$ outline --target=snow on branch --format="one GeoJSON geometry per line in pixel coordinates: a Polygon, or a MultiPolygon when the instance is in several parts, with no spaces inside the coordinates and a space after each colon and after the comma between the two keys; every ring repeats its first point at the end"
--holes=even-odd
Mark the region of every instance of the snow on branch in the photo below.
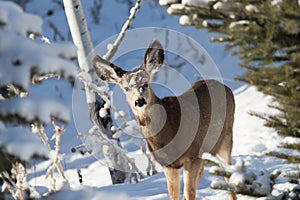
{"type": "Polygon", "coordinates": [[[135,17],[136,14],[140,7],[142,0],[136,0],[136,2],[133,8],[131,8],[130,13],[130,15],[124,24],[121,30],[121,31],[118,36],[114,43],[110,45],[108,45],[108,51],[103,57],[104,59],[109,60],[113,57],[117,50],[124,37],[126,32],[129,28],[131,24],[131,23],[135,17]]]}
{"type": "Polygon", "coordinates": [[[76,74],[76,65],[68,60],[76,58],[76,50],[73,44],[53,44],[49,45],[44,43],[33,41],[29,39],[29,35],[38,35],[41,33],[42,19],[35,15],[24,13],[22,9],[17,5],[11,2],[0,2],[0,64],[2,66],[6,66],[0,68],[0,87],[4,88],[8,85],[14,85],[14,87],[27,91],[31,82],[38,82],[53,76],[63,77],[73,80],[76,74]]]}
{"type": "Polygon", "coordinates": [[[204,159],[214,163],[218,165],[210,168],[209,173],[213,175],[221,176],[229,179],[229,182],[221,181],[213,181],[210,186],[214,189],[224,190],[233,192],[237,194],[240,194],[257,197],[272,197],[272,193],[274,184],[275,184],[275,179],[282,173],[276,169],[274,172],[270,172],[267,170],[262,170],[259,174],[255,174],[254,171],[248,170],[245,166],[244,162],[240,158],[236,161],[235,165],[229,166],[230,165],[225,165],[213,156],[209,157],[206,156],[204,159]]]}
{"type": "Polygon", "coordinates": [[[254,4],[258,2],[250,1],[245,7],[241,2],[237,1],[210,0],[185,0],[179,1],[167,0],[159,1],[161,6],[167,7],[167,11],[169,15],[177,15],[181,16],[179,22],[181,25],[188,26],[195,26],[199,28],[206,28],[209,30],[217,30],[226,23],[224,17],[233,21],[237,21],[234,19],[238,18],[234,13],[238,10],[247,14],[242,18],[240,23],[230,24],[231,28],[236,28],[234,27],[243,28],[236,25],[247,25],[242,21],[247,19],[253,19],[247,16],[256,15],[262,12],[258,9],[254,4]]]}
{"type": "Polygon", "coordinates": [[[31,82],[38,82],[44,79],[46,79],[52,76],[64,77],[73,80],[76,74],[76,65],[66,59],[68,59],[76,57],[76,51],[73,45],[67,44],[54,45],[40,44],[35,42],[16,33],[0,29],[0,65],[5,67],[0,67],[0,87],[12,84],[25,90],[28,90],[31,82]]]}
{"type": "Polygon", "coordinates": [[[0,23],[1,27],[5,30],[10,30],[8,31],[14,32],[20,35],[26,36],[30,33],[41,34],[42,19],[36,15],[33,15],[28,13],[24,13],[21,7],[16,4],[12,2],[10,2],[0,1],[0,23]]]}
{"type": "Polygon", "coordinates": [[[275,150],[267,152],[266,155],[271,156],[277,157],[278,158],[285,159],[290,162],[295,163],[300,163],[300,152],[298,150],[288,149],[283,149],[280,151],[275,150]]]}
{"type": "Polygon", "coordinates": [[[166,6],[176,3],[180,3],[181,0],[159,0],[159,4],[162,6],[166,6]]]}
{"type": "Polygon", "coordinates": [[[105,102],[110,102],[109,97],[108,90],[108,86],[107,84],[103,84],[99,86],[100,85],[95,84],[91,78],[90,74],[87,72],[83,72],[83,71],[79,73],[78,73],[77,77],[80,81],[84,83],[85,87],[85,90],[89,90],[90,92],[94,92],[98,94],[105,102]]]}
{"type": "Polygon", "coordinates": [[[181,1],[182,5],[187,6],[192,6],[205,8],[209,8],[217,1],[215,0],[183,0],[181,1]]]}
{"type": "MultiPolygon", "coordinates": [[[[94,118],[93,116],[97,116],[104,117],[108,109],[111,109],[109,99],[107,98],[109,94],[107,84],[99,79],[93,72],[91,59],[94,55],[94,52],[82,7],[80,0],[64,0],[64,6],[69,26],[74,43],[78,49],[78,60],[81,71],[79,77],[84,83],[86,95],[86,100],[89,107],[91,119],[94,125],[91,132],[101,132],[100,136],[94,140],[103,154],[109,167],[113,183],[119,183],[124,181],[129,171],[133,169],[133,173],[130,173],[137,181],[136,174],[140,174],[132,159],[126,157],[126,153],[122,153],[122,149],[117,142],[103,134],[111,135],[111,130],[109,126],[106,130],[103,124],[97,122],[99,121],[98,117],[94,118]],[[95,90],[106,102],[103,109],[100,110],[100,113],[95,109],[96,97],[94,92],[95,90]],[[97,83],[101,84],[100,87],[95,84],[97,83]],[[107,139],[103,139],[104,136],[107,139]],[[104,146],[101,148],[98,146],[104,146]]],[[[129,27],[139,7],[141,0],[138,0],[135,6],[131,11],[131,15],[123,27],[122,32],[115,43],[115,48],[117,48],[124,36],[125,32],[129,27]]],[[[107,55],[112,57],[117,49],[113,50],[111,48],[112,52],[107,55]]],[[[94,135],[89,133],[88,137],[93,138],[89,135],[94,135]]]]}
{"type": "Polygon", "coordinates": [[[6,152],[19,158],[24,161],[30,162],[30,159],[34,156],[49,157],[49,151],[40,141],[39,137],[36,135],[32,134],[32,132],[27,129],[18,127],[8,128],[2,127],[4,128],[0,128],[0,147],[4,149],[6,152]]]}
{"type": "Polygon", "coordinates": [[[27,173],[25,168],[21,163],[17,162],[17,163],[12,165],[11,174],[10,176],[9,173],[5,171],[0,173],[0,177],[3,181],[2,190],[3,193],[6,190],[11,194],[13,198],[17,200],[18,199],[22,200],[29,199],[37,199],[41,198],[41,195],[37,192],[35,188],[30,185],[27,181],[27,173]]]}
{"type": "Polygon", "coordinates": [[[63,105],[53,100],[47,98],[37,97],[26,97],[24,98],[13,98],[0,102],[0,119],[4,121],[8,121],[9,122],[14,121],[22,124],[26,123],[30,123],[38,122],[47,124],[51,122],[51,116],[62,122],[66,123],[70,120],[70,116],[69,109],[63,105]]]}
{"type": "Polygon", "coordinates": [[[95,126],[90,129],[88,134],[86,135],[79,134],[79,136],[84,142],[87,145],[92,149],[91,152],[96,155],[102,154],[106,154],[106,156],[111,156],[106,153],[107,152],[111,151],[118,152],[118,161],[117,163],[115,162],[113,157],[109,158],[111,159],[106,159],[108,166],[113,168],[114,169],[120,170],[130,174],[129,181],[130,183],[133,179],[136,183],[140,179],[144,178],[144,177],[143,173],[139,170],[135,163],[133,159],[129,158],[127,155],[127,151],[118,145],[117,141],[115,140],[109,139],[98,126],[95,126]],[[128,163],[125,166],[124,163],[128,163]]]}
{"type": "Polygon", "coordinates": [[[52,121],[53,128],[54,126],[54,131],[55,131],[52,138],[54,140],[55,138],[55,149],[50,152],[52,160],[52,164],[48,169],[45,178],[48,179],[50,183],[49,192],[54,191],[55,193],[56,189],[56,180],[54,177],[54,171],[56,168],[58,172],[61,177],[62,179],[63,177],[63,182],[65,187],[69,187],[69,183],[64,173],[63,168],[61,163],[62,155],[60,154],[60,150],[61,136],[62,134],[65,130],[63,126],[61,127],[59,127],[56,123],[54,119],[52,121]]]}
{"type": "MultiPolygon", "coordinates": [[[[104,117],[108,114],[108,110],[114,113],[115,120],[119,119],[122,120],[122,124],[118,128],[112,125],[111,130],[113,139],[118,139],[126,133],[131,136],[128,142],[129,142],[141,148],[143,155],[148,159],[148,165],[146,170],[148,175],[157,173],[155,166],[150,155],[146,151],[146,146],[144,141],[141,137],[140,129],[139,129],[135,120],[131,121],[127,121],[125,112],[121,110],[119,111],[112,105],[110,99],[111,99],[110,94],[111,94],[108,90],[107,86],[98,86],[91,81],[87,72],[80,72],[78,75],[79,80],[81,80],[90,91],[96,93],[106,102],[99,112],[100,117],[104,117]]],[[[90,130],[88,135],[84,136],[80,134],[80,137],[84,138],[85,144],[89,140],[93,141],[97,141],[89,145],[88,150],[79,150],[80,152],[84,152],[89,151],[87,152],[92,153],[95,155],[103,153],[102,150],[103,141],[106,145],[106,140],[103,140],[102,135],[99,137],[92,130],[96,130],[96,126],[90,130]],[[97,136],[97,139],[94,138],[94,136],[97,136]],[[97,150],[94,149],[96,146],[97,150]]],[[[124,151],[123,158],[127,163],[130,158],[125,154],[128,153],[117,144],[117,148],[114,148],[117,153],[119,149],[120,150],[124,151]]],[[[116,140],[111,140],[112,144],[116,144],[116,140]]],[[[129,164],[134,166],[134,162],[129,164]]],[[[137,172],[139,171],[135,166],[137,172]]],[[[81,145],[79,148],[82,149],[81,145]]],[[[76,148],[73,149],[76,151],[76,148]]]]}

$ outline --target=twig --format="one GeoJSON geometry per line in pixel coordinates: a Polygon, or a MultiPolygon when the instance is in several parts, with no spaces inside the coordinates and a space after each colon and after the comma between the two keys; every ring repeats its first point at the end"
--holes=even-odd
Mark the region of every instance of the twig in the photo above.
{"type": "Polygon", "coordinates": [[[1,193],[2,192],[6,191],[4,190],[8,190],[8,191],[12,196],[15,199],[17,199],[15,195],[15,193],[13,189],[12,188],[13,185],[16,189],[16,185],[14,181],[13,181],[8,173],[8,172],[5,171],[0,173],[0,177],[3,181],[1,193]]]}
{"type": "MultiPolygon", "coordinates": [[[[105,101],[110,99],[104,99],[109,95],[107,88],[102,88],[105,89],[101,91],[97,90],[100,89],[92,83],[98,83],[98,78],[94,75],[89,74],[92,70],[92,60],[90,55],[94,53],[89,33],[84,17],[80,0],[63,0],[64,4],[67,18],[74,43],[77,47],[79,49],[78,54],[78,61],[82,72],[88,74],[82,74],[82,78],[86,80],[89,84],[85,83],[86,95],[86,100],[89,106],[90,112],[93,116],[95,112],[95,107],[96,97],[92,90],[96,90],[101,94],[105,101]]],[[[111,148],[108,144],[109,149],[103,151],[105,152],[104,156],[106,161],[112,163],[112,166],[110,166],[111,177],[113,182],[120,182],[119,178],[123,180],[122,178],[126,176],[126,174],[118,174],[114,172],[120,172],[120,170],[113,170],[118,168],[118,165],[123,165],[122,168],[126,169],[131,167],[129,162],[122,162],[118,160],[124,158],[119,155],[117,149],[117,145],[114,145],[115,148],[111,148]],[[108,157],[112,157],[111,160],[107,159],[108,157]]],[[[127,20],[124,24],[120,33],[115,42],[111,46],[108,51],[105,57],[107,60],[111,59],[117,50],[120,44],[124,37],[126,31],[129,27],[137,12],[141,4],[141,0],[137,0],[135,6],[131,10],[130,15],[127,20]]],[[[93,124],[96,125],[101,133],[105,133],[107,131],[101,123],[95,123],[95,120],[92,119],[93,124]]],[[[108,140],[102,140],[108,143],[114,143],[109,138],[105,138],[108,140]]]]}
{"type": "MultiPolygon", "coordinates": [[[[96,85],[86,79],[85,78],[84,74],[80,73],[78,77],[90,90],[96,93],[107,102],[110,102],[109,94],[104,90],[100,86],[100,88],[96,85]]],[[[125,116],[125,114],[121,114],[121,111],[117,112],[117,110],[113,105],[109,104],[109,109],[115,113],[118,113],[118,114],[119,115],[114,117],[121,119],[122,123],[119,128],[112,127],[111,131],[115,134],[117,132],[123,131],[126,127],[130,126],[125,116]]],[[[142,179],[144,176],[135,165],[134,161],[132,161],[127,157],[125,151],[122,155],[121,153],[123,159],[127,161],[130,165],[133,168],[130,170],[134,172],[130,175],[130,183],[132,178],[133,179],[137,182],[137,173],[142,179]]],[[[97,136],[101,138],[100,140],[106,142],[104,143],[109,144],[117,151],[122,151],[122,148],[118,146],[118,148],[115,147],[115,143],[108,138],[103,134],[97,136]]],[[[156,174],[157,172],[154,164],[149,157],[145,151],[146,150],[142,150],[144,155],[148,158],[149,164],[148,168],[150,173],[150,169],[152,168],[153,174],[156,174]]],[[[99,126],[95,126],[94,129],[92,128],[91,130],[95,129],[95,127],[100,128],[99,126]]],[[[72,149],[75,153],[76,149],[76,148],[72,149]]],[[[94,131],[93,131],[89,131],[92,132],[95,136],[94,131]]],[[[119,137],[112,137],[116,139],[119,137]]],[[[101,129],[102,133],[103,132],[105,131],[101,129]]],[[[104,106],[105,107],[101,109],[103,109],[106,107],[104,106]]]]}
{"type": "Polygon", "coordinates": [[[2,188],[1,192],[4,192],[6,190],[10,193],[15,200],[24,200],[30,198],[30,199],[34,198],[35,199],[40,198],[40,194],[38,193],[37,192],[35,188],[30,185],[27,181],[27,173],[25,168],[21,163],[17,162],[16,164],[12,164],[11,175],[6,171],[0,173],[0,177],[3,181],[2,188]]]}
{"type": "Polygon", "coordinates": [[[57,35],[63,42],[65,39],[65,38],[62,33],[61,34],[59,30],[53,22],[49,20],[46,21],[48,22],[50,29],[51,27],[54,33],[53,40],[56,41],[57,41],[57,35]]]}
{"type": "Polygon", "coordinates": [[[90,91],[98,94],[105,102],[109,101],[109,96],[108,92],[107,85],[102,85],[104,86],[100,87],[97,85],[91,80],[89,80],[86,72],[80,72],[77,76],[78,79],[85,85],[85,89],[91,90],[90,91]]]}
{"type": "Polygon", "coordinates": [[[221,177],[231,178],[229,177],[233,174],[231,172],[227,171],[223,168],[219,167],[211,167],[209,171],[209,174],[217,176],[223,176],[221,177]]]}
{"type": "Polygon", "coordinates": [[[104,145],[105,146],[112,148],[117,152],[118,152],[118,156],[125,162],[129,164],[128,167],[129,167],[130,165],[131,169],[127,168],[128,169],[121,169],[131,173],[130,178],[130,179],[135,176],[137,176],[133,174],[139,174],[139,175],[141,179],[145,177],[144,176],[143,174],[138,168],[135,164],[134,160],[130,158],[126,155],[127,152],[122,148],[119,146],[118,146],[116,142],[108,138],[107,135],[104,134],[98,126],[93,126],[89,131],[89,135],[94,135],[98,137],[102,144],[102,149],[104,145]]]}
{"type": "Polygon", "coordinates": [[[48,148],[49,151],[51,148],[48,142],[48,138],[44,131],[44,128],[42,124],[35,124],[37,123],[31,125],[32,129],[32,131],[33,133],[37,133],[40,137],[45,146],[48,148]]]}
{"type": "Polygon", "coordinates": [[[26,180],[27,176],[27,174],[25,168],[22,164],[17,162],[16,164],[13,164],[13,167],[11,171],[12,177],[13,178],[16,180],[15,187],[17,190],[15,194],[16,195],[21,199],[19,200],[25,200],[25,197],[23,191],[27,189],[29,189],[25,186],[27,182],[26,180]]]}
{"type": "Polygon", "coordinates": [[[136,14],[140,7],[141,1],[143,0],[137,0],[134,7],[130,9],[130,15],[124,24],[117,38],[110,48],[109,48],[107,53],[103,56],[104,59],[109,61],[114,55],[118,49],[118,48],[124,37],[126,32],[130,26],[131,24],[131,23],[135,17],[136,14]]]}
{"type": "Polygon", "coordinates": [[[79,177],[79,183],[82,184],[83,182],[83,178],[81,172],[81,170],[79,169],[77,169],[78,179],[79,177]]]}
{"type": "Polygon", "coordinates": [[[53,158],[53,163],[51,167],[47,170],[46,177],[44,178],[48,179],[50,176],[50,185],[49,192],[52,191],[56,191],[56,183],[55,179],[53,179],[54,174],[54,170],[57,169],[58,172],[65,182],[68,182],[63,171],[63,168],[61,164],[59,152],[60,148],[61,136],[64,131],[64,127],[61,127],[57,126],[54,120],[55,119],[52,119],[52,123],[55,131],[55,149],[53,158]]]}
{"type": "MultiPolygon", "coordinates": [[[[110,100],[109,93],[107,92],[107,88],[105,88],[106,86],[99,87],[91,81],[89,80],[85,74],[85,72],[81,72],[78,76],[79,80],[83,82],[85,84],[86,88],[93,92],[97,93],[98,95],[108,103],[110,100]]],[[[123,131],[126,127],[130,126],[124,114],[119,113],[121,112],[117,112],[117,110],[114,106],[109,103],[109,107],[107,108],[101,108],[104,109],[108,109],[114,112],[114,113],[118,113],[118,116],[114,116],[117,118],[121,119],[122,123],[119,128],[114,128],[110,130],[115,134],[117,132],[123,131]]],[[[142,150],[143,154],[148,158],[149,165],[147,169],[147,174],[151,175],[150,174],[150,169],[152,168],[153,175],[157,173],[154,163],[151,160],[150,156],[144,151],[146,150],[142,150]]],[[[126,163],[129,163],[132,167],[132,171],[137,171],[137,173],[141,176],[139,177],[144,177],[133,162],[130,161],[126,163]]],[[[101,140],[101,141],[105,141],[111,144],[115,144],[114,143],[113,141],[107,141],[111,139],[105,137],[105,138],[101,135],[100,134],[101,140]]],[[[123,159],[128,160],[130,160],[129,159],[124,152],[124,155],[122,155],[123,159]]],[[[132,179],[138,180],[134,177],[134,173],[130,175],[132,179]]],[[[101,129],[102,133],[106,130],[102,130],[99,126],[97,128],[101,129]]],[[[75,152],[77,148],[73,148],[73,152],[75,152]]],[[[112,137],[116,139],[118,138],[118,134],[116,134],[117,137],[112,137]]],[[[118,150],[117,148],[114,149],[118,150]]],[[[90,129],[93,130],[95,129],[90,129]]]]}

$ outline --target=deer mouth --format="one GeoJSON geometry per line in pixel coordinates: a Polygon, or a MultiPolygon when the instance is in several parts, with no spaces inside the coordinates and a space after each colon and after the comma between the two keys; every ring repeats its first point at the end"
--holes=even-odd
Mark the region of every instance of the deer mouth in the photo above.
{"type": "Polygon", "coordinates": [[[147,104],[146,100],[143,98],[139,99],[135,101],[135,106],[142,107],[147,104]]]}

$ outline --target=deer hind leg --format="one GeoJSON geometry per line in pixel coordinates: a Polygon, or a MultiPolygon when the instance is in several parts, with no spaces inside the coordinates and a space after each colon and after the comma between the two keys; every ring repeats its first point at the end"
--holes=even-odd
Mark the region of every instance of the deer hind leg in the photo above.
{"type": "MultiPolygon", "coordinates": [[[[233,192],[229,192],[229,200],[237,200],[236,194],[233,192]]],[[[224,177],[225,180],[228,184],[229,182],[229,178],[228,177],[224,177]]]]}
{"type": "MultiPolygon", "coordinates": [[[[229,192],[229,200],[237,200],[236,194],[233,192],[229,192]]],[[[230,181],[228,177],[224,177],[225,180],[228,184],[229,182],[230,181]]],[[[232,163],[227,163],[230,164],[232,163]]]]}
{"type": "Polygon", "coordinates": [[[184,200],[194,200],[196,197],[196,190],[199,180],[200,176],[202,175],[203,167],[203,162],[201,159],[197,159],[192,161],[187,161],[184,165],[184,200]]]}
{"type": "MultiPolygon", "coordinates": [[[[217,154],[223,161],[230,165],[231,165],[232,160],[231,155],[233,142],[232,141],[232,125],[230,128],[224,129],[227,131],[226,134],[227,135],[231,137],[226,137],[217,154]]],[[[237,200],[236,194],[233,192],[229,192],[229,200],[237,200]]],[[[225,181],[228,183],[229,183],[229,179],[228,177],[224,177],[225,181]]],[[[223,132],[222,134],[224,134],[223,132]]]]}
{"type": "Polygon", "coordinates": [[[200,166],[197,178],[197,180],[196,184],[198,184],[199,183],[201,178],[203,174],[204,165],[204,161],[202,159],[200,165],[200,166]]]}
{"type": "Polygon", "coordinates": [[[170,197],[170,200],[179,200],[180,196],[180,169],[172,168],[168,167],[164,167],[164,171],[167,181],[169,197],[170,197]]]}

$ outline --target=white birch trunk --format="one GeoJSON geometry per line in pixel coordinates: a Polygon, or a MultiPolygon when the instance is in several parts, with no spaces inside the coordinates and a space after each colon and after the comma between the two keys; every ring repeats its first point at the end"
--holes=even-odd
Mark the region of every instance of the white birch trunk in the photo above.
{"type": "MultiPolygon", "coordinates": [[[[63,3],[64,3],[65,11],[67,18],[70,30],[72,37],[74,43],[77,48],[78,60],[81,71],[85,72],[89,72],[92,68],[92,60],[93,48],[90,37],[89,33],[84,16],[80,0],[64,0],[63,3]]],[[[86,91],[86,97],[87,103],[94,103],[95,101],[95,95],[93,91],[87,90],[86,91]]],[[[91,81],[93,77],[90,75],[91,81]]]]}
{"type": "MultiPolygon", "coordinates": [[[[78,60],[80,68],[82,72],[86,72],[91,77],[87,77],[94,83],[98,83],[107,84],[98,79],[94,73],[90,74],[92,67],[92,58],[94,54],[93,47],[91,42],[89,33],[84,16],[80,0],[65,0],[63,1],[67,18],[73,41],[77,48],[78,60]]],[[[111,177],[113,183],[121,183],[125,181],[127,174],[125,171],[121,171],[117,169],[126,169],[127,163],[123,160],[119,160],[118,153],[116,149],[112,146],[106,146],[106,148],[103,148],[103,152],[110,171],[111,177]]],[[[86,94],[86,100],[89,107],[91,120],[97,126],[111,139],[110,127],[105,127],[99,121],[97,117],[98,114],[96,109],[96,98],[98,98],[93,91],[86,86],[85,88],[86,94]]],[[[104,102],[101,98],[100,104],[104,102]]]]}

